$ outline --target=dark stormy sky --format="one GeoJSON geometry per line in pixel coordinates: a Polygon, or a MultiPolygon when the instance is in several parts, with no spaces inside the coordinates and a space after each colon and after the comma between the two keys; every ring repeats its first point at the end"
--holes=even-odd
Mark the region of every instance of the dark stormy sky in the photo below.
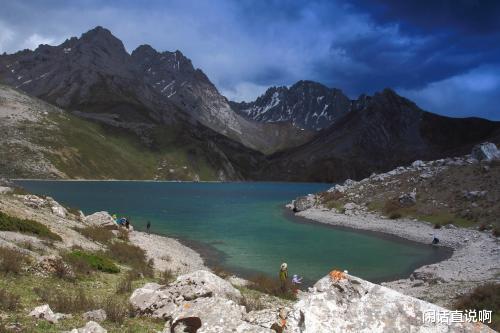
{"type": "Polygon", "coordinates": [[[313,80],[344,90],[352,99],[363,93],[373,93],[388,87],[415,101],[424,109],[441,114],[460,117],[477,116],[500,121],[500,1],[458,0],[360,0],[342,1],[206,0],[99,1],[95,0],[71,1],[52,0],[38,1],[20,1],[0,0],[0,51],[9,53],[26,48],[35,49],[39,43],[58,44],[71,36],[76,36],[98,25],[108,28],[123,41],[129,53],[140,44],[148,43],[158,50],[180,50],[205,72],[224,95],[233,100],[252,100],[272,85],[290,85],[301,79],[313,80]]]}

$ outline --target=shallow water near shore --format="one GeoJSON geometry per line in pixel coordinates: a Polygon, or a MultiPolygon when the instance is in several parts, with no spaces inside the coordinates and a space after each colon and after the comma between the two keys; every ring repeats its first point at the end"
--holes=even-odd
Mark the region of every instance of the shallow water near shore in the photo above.
{"type": "Polygon", "coordinates": [[[332,185],[312,183],[267,183],[263,182],[221,183],[193,183],[121,181],[21,181],[15,181],[31,192],[51,196],[63,204],[82,209],[85,214],[103,210],[122,216],[129,216],[136,230],[144,230],[148,219],[152,225],[151,232],[177,238],[191,244],[207,258],[210,265],[219,265],[228,270],[247,277],[259,273],[275,277],[282,262],[288,262],[290,274],[300,274],[309,282],[316,281],[334,268],[346,270],[351,274],[376,282],[401,277],[406,277],[417,267],[441,260],[450,255],[448,250],[375,234],[331,227],[306,221],[295,217],[283,208],[286,203],[298,196],[325,190],[332,185]]]}

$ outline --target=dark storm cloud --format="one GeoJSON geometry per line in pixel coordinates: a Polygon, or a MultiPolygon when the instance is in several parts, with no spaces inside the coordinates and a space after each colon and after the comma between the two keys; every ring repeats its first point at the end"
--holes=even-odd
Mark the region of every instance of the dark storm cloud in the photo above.
{"type": "Polygon", "coordinates": [[[314,80],[343,89],[352,97],[364,92],[371,93],[389,86],[406,94],[431,111],[458,116],[477,115],[500,119],[500,113],[491,99],[498,98],[496,91],[500,91],[500,82],[493,80],[500,67],[500,1],[400,1],[366,0],[338,1],[317,0],[305,1],[280,0],[258,1],[252,0],[230,1],[189,0],[109,1],[86,0],[82,1],[34,0],[30,1],[6,1],[0,13],[0,51],[12,52],[24,48],[34,48],[40,43],[56,44],[71,36],[77,36],[98,24],[106,27],[122,40],[129,52],[141,44],[147,43],[159,50],[180,50],[193,61],[194,65],[203,69],[220,90],[230,98],[251,100],[271,85],[289,85],[300,79],[314,80]],[[473,102],[458,103],[454,94],[473,102]]]}

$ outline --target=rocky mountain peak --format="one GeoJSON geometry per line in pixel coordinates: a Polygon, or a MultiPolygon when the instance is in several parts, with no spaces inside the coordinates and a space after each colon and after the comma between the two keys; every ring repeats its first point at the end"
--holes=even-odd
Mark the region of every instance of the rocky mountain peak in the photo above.
{"type": "Polygon", "coordinates": [[[348,97],[343,94],[341,90],[329,88],[317,82],[306,80],[301,80],[292,85],[290,88],[284,87],[271,87],[262,95],[253,102],[232,103],[231,105],[237,112],[250,119],[262,122],[290,122],[296,127],[317,131],[330,126],[343,115],[350,111],[351,107],[351,102],[348,97]]]}

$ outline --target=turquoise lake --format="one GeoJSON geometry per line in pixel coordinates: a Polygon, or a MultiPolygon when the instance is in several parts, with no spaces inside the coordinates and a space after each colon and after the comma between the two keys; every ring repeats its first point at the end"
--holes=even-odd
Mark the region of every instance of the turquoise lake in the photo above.
{"type": "Polygon", "coordinates": [[[282,262],[288,262],[290,274],[300,274],[309,282],[316,281],[334,268],[346,270],[350,273],[375,282],[409,275],[416,267],[440,260],[449,255],[447,250],[372,233],[356,232],[308,222],[297,218],[284,209],[285,204],[298,196],[325,190],[332,185],[312,183],[263,183],[258,182],[226,183],[195,183],[116,181],[16,181],[20,185],[34,193],[48,195],[69,206],[80,208],[86,214],[103,210],[122,216],[128,216],[136,229],[144,230],[147,220],[152,222],[151,232],[178,238],[200,250],[209,264],[221,266],[230,271],[246,276],[262,273],[275,277],[282,262]]]}

